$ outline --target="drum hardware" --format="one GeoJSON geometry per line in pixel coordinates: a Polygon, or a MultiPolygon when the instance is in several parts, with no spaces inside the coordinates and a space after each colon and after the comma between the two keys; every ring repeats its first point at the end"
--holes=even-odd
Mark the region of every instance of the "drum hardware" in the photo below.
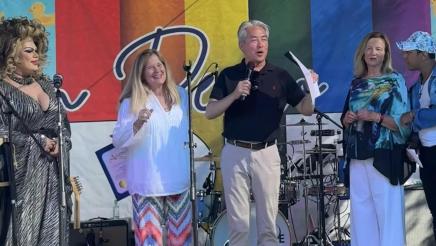
{"type": "Polygon", "coordinates": [[[213,224],[218,215],[225,209],[221,206],[223,205],[222,197],[222,193],[218,191],[213,191],[207,194],[205,190],[197,190],[197,201],[196,199],[197,206],[198,226],[202,228],[207,234],[209,234],[213,224]]]}
{"type": "Polygon", "coordinates": [[[320,175],[315,174],[313,175],[309,175],[303,176],[305,175],[294,176],[289,179],[292,181],[301,181],[309,179],[319,179],[320,177],[320,175]]]}
{"type": "Polygon", "coordinates": [[[298,201],[299,193],[298,186],[297,182],[293,181],[289,179],[281,179],[279,193],[279,204],[284,204],[293,205],[298,201]]]}
{"type": "Polygon", "coordinates": [[[286,144],[293,145],[297,145],[311,143],[311,141],[309,140],[290,140],[292,141],[288,141],[283,143],[277,143],[277,145],[288,145],[286,144]]]}
{"type": "MultiPolygon", "coordinates": [[[[337,185],[333,185],[327,186],[327,184],[324,188],[324,193],[325,195],[338,196],[345,196],[348,194],[348,190],[343,184],[339,184],[337,185]]],[[[308,187],[306,194],[310,196],[318,196],[319,194],[319,186],[310,186],[312,187],[308,187]]]]}
{"type": "MultiPolygon", "coordinates": [[[[306,167],[306,143],[305,134],[306,136],[305,127],[308,126],[313,126],[317,124],[309,122],[308,122],[303,119],[305,118],[302,118],[298,123],[292,124],[288,124],[285,126],[301,126],[302,146],[303,150],[302,155],[303,153],[303,158],[293,165],[293,167],[299,168],[299,163],[301,162],[303,167],[301,168],[303,173],[303,177],[308,177],[308,168],[304,168],[306,167]]],[[[304,215],[305,221],[305,228],[306,230],[305,235],[308,235],[309,230],[308,228],[309,224],[308,201],[308,196],[304,196],[304,207],[305,217],[304,215]]],[[[303,190],[306,190],[307,185],[308,187],[307,179],[301,179],[303,188],[303,190]]],[[[309,168],[312,169],[312,167],[309,162],[309,168]]],[[[290,181],[293,181],[292,177],[291,177],[290,181]]]]}
{"type": "MultiPolygon", "coordinates": [[[[316,150],[309,150],[305,152],[307,153],[305,154],[309,154],[303,162],[303,158],[298,159],[295,164],[291,167],[291,171],[293,171],[296,169],[298,173],[303,173],[305,172],[309,174],[309,176],[314,173],[317,169],[317,160],[318,156],[317,155],[316,150]]],[[[337,158],[336,157],[336,149],[332,150],[333,149],[327,149],[327,151],[322,153],[322,159],[323,159],[322,163],[323,168],[329,163],[335,162],[337,158]]]]}
{"type": "MultiPolygon", "coordinates": [[[[316,115],[318,130],[316,133],[318,133],[317,137],[318,137],[317,141],[319,144],[319,146],[316,144],[314,153],[316,156],[317,164],[319,172],[319,180],[318,199],[319,209],[318,233],[321,245],[327,245],[327,240],[325,228],[326,225],[325,220],[325,214],[324,193],[325,189],[324,185],[323,162],[323,148],[326,148],[322,144],[323,131],[322,126],[323,125],[322,120],[323,117],[328,120],[334,124],[339,128],[342,129],[342,126],[341,126],[330,118],[329,116],[322,112],[321,112],[315,108],[314,111],[318,114],[316,115]]],[[[303,240],[303,242],[307,242],[308,237],[308,233],[306,233],[306,237],[303,240]]],[[[307,191],[307,185],[303,188],[307,191]]],[[[307,216],[306,218],[306,229],[307,227],[307,216]]],[[[305,196],[305,201],[307,201],[307,196],[305,196]]],[[[307,205],[305,208],[307,209],[307,205]]],[[[303,169],[306,170],[306,168],[303,169]]]]}
{"type": "MultiPolygon", "coordinates": [[[[282,125],[283,126],[303,126],[301,127],[308,126],[313,126],[317,125],[316,123],[312,123],[307,121],[303,118],[297,123],[282,125]]],[[[323,125],[326,123],[322,123],[323,125]]]]}
{"type": "Polygon", "coordinates": [[[317,136],[321,133],[322,136],[332,136],[336,135],[335,132],[335,130],[331,129],[324,129],[326,130],[321,130],[321,132],[318,130],[311,130],[310,135],[313,136],[317,136]]]}
{"type": "Polygon", "coordinates": [[[194,157],[194,161],[197,162],[215,162],[219,161],[220,158],[217,156],[213,156],[212,153],[210,153],[204,156],[198,157],[194,157]]]}
{"type": "MultiPolygon", "coordinates": [[[[227,212],[225,209],[219,216],[214,223],[212,227],[211,236],[211,246],[218,246],[229,245],[229,227],[227,217],[227,212]]],[[[277,215],[276,221],[276,225],[278,241],[278,246],[291,245],[290,234],[290,228],[288,223],[284,215],[279,211],[277,215]]],[[[250,205],[250,218],[249,245],[257,245],[257,237],[256,216],[254,203],[250,205]]]]}

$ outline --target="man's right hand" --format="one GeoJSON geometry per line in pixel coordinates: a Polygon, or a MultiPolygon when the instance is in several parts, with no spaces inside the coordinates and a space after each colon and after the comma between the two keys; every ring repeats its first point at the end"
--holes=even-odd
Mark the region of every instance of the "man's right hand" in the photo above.
{"type": "Polygon", "coordinates": [[[239,81],[237,86],[233,92],[232,94],[234,95],[235,101],[243,96],[251,95],[250,94],[251,86],[251,82],[248,80],[241,80],[243,81],[239,81]]]}

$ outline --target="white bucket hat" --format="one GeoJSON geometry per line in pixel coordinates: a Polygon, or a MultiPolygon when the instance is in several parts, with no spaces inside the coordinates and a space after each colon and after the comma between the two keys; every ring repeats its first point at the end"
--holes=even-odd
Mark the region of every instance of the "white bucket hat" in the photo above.
{"type": "Polygon", "coordinates": [[[436,46],[435,42],[429,33],[421,31],[417,31],[412,34],[406,41],[401,41],[396,43],[397,46],[400,50],[405,51],[417,50],[433,54],[436,54],[436,46]]]}

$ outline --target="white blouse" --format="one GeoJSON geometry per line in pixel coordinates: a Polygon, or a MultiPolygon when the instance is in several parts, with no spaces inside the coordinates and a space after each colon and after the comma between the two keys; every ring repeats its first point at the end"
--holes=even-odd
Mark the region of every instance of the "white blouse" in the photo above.
{"type": "Polygon", "coordinates": [[[164,196],[182,193],[189,188],[190,179],[189,170],[189,148],[185,144],[188,140],[188,124],[187,93],[184,88],[178,87],[179,94],[182,102],[178,105],[173,105],[170,111],[166,112],[155,95],[151,93],[145,105],[148,109],[154,109],[149,119],[134,136],[133,131],[133,124],[138,116],[130,111],[130,98],[122,101],[119,109],[117,122],[113,132],[113,145],[117,148],[127,148],[129,153],[127,186],[130,194],[139,194],[143,196],[164,196]]]}

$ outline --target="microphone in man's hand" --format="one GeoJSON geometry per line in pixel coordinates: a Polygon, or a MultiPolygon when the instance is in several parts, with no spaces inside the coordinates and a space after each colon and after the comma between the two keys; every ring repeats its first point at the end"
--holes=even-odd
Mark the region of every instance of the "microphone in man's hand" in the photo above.
{"type": "Polygon", "coordinates": [[[54,87],[58,89],[62,86],[63,80],[63,76],[60,74],[54,74],[53,77],[53,83],[54,87]]]}
{"type": "MultiPolygon", "coordinates": [[[[251,75],[255,66],[254,62],[248,62],[247,65],[248,70],[246,80],[250,81],[251,75]]],[[[247,95],[246,94],[242,94],[241,100],[244,101],[247,95]]]]}

